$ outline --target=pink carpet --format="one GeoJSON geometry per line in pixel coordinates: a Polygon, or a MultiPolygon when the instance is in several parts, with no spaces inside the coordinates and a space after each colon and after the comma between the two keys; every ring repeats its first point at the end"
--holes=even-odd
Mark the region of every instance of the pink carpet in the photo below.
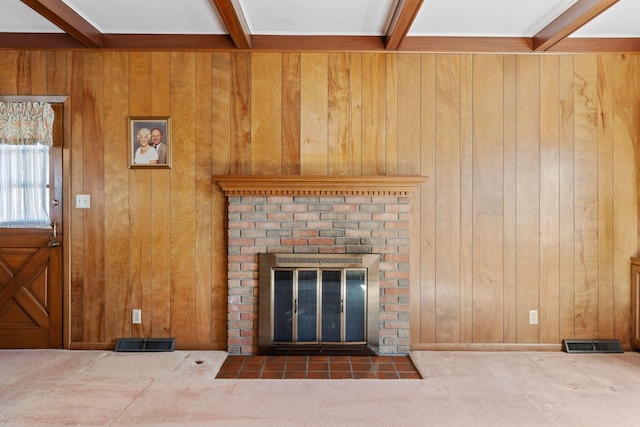
{"type": "Polygon", "coordinates": [[[1,350],[0,355],[0,426],[56,426],[60,425],[105,426],[161,425],[244,426],[562,426],[640,426],[640,354],[633,352],[621,354],[574,354],[543,352],[415,352],[410,355],[424,378],[420,380],[225,380],[214,379],[227,354],[223,352],[179,351],[171,353],[119,353],[102,351],[26,350],[1,350]]]}

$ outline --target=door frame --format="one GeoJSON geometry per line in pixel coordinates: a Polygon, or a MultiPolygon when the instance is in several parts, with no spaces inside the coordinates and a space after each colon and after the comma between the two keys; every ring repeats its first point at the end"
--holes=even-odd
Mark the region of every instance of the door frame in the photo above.
{"type": "Polygon", "coordinates": [[[70,270],[70,244],[68,244],[70,236],[70,212],[71,206],[70,189],[71,129],[71,101],[69,96],[63,95],[0,95],[0,101],[7,102],[44,102],[52,104],[61,104],[63,108],[62,139],[62,181],[59,185],[62,197],[62,208],[61,212],[62,232],[63,237],[61,246],[62,262],[62,349],[71,349],[71,338],[70,297],[71,293],[70,270]]]}

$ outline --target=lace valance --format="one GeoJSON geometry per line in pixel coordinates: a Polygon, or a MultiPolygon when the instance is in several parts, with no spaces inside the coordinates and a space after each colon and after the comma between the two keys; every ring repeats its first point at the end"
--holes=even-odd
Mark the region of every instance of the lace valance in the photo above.
{"type": "Polygon", "coordinates": [[[50,104],[42,102],[0,102],[0,144],[17,145],[40,145],[53,146],[53,141],[52,133],[54,118],[54,111],[50,104]]]}

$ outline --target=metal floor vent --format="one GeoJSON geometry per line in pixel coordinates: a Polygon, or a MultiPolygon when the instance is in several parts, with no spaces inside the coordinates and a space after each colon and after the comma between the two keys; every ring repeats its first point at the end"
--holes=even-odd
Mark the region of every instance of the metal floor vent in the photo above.
{"type": "Polygon", "coordinates": [[[121,338],[117,340],[115,351],[118,352],[173,352],[175,347],[174,338],[121,338]]]}
{"type": "Polygon", "coordinates": [[[568,353],[622,353],[624,352],[621,344],[619,340],[589,340],[567,339],[562,340],[562,350],[568,353]]]}

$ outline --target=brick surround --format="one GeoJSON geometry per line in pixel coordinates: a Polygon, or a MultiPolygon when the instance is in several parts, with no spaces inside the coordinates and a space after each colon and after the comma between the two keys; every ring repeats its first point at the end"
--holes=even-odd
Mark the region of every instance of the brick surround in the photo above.
{"type": "Polygon", "coordinates": [[[224,176],[219,181],[228,198],[228,350],[230,354],[258,354],[258,257],[260,253],[293,253],[318,254],[363,253],[380,255],[380,332],[380,354],[408,354],[409,346],[410,265],[409,259],[410,237],[410,190],[394,191],[354,191],[324,189],[311,192],[283,190],[286,186],[274,191],[254,191],[245,189],[235,193],[229,186],[225,187],[224,176]]]}

